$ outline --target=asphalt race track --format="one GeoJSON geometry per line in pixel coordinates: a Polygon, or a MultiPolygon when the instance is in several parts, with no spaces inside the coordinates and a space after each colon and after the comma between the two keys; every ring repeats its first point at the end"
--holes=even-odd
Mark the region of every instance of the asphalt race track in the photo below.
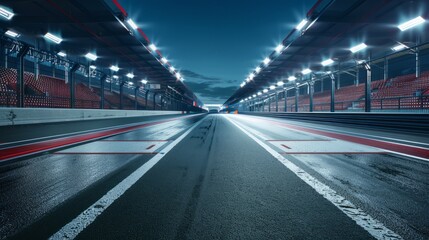
{"type": "Polygon", "coordinates": [[[89,139],[88,134],[73,134],[72,130],[79,131],[88,130],[80,128],[72,129],[63,145],[26,155],[20,149],[52,140],[62,143],[63,139],[49,138],[37,139],[37,131],[26,136],[24,130],[19,139],[5,140],[0,147],[0,152],[16,151],[13,160],[0,160],[0,239],[25,239],[238,239],[429,239],[429,233],[429,153],[428,138],[417,134],[390,132],[374,129],[359,129],[244,115],[222,114],[202,114],[153,119],[147,122],[134,122],[131,127],[100,132],[95,139],[89,139]]]}

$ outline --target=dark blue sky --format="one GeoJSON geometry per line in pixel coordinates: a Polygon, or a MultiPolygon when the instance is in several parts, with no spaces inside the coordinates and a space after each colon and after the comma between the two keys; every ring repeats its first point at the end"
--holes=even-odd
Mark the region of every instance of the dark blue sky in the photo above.
{"type": "Polygon", "coordinates": [[[306,14],[316,1],[312,0],[184,0],[165,1],[157,0],[120,0],[121,5],[126,9],[130,16],[144,31],[176,68],[180,69],[185,78],[185,84],[205,103],[223,103],[238,87],[245,78],[275,47],[306,14]]]}

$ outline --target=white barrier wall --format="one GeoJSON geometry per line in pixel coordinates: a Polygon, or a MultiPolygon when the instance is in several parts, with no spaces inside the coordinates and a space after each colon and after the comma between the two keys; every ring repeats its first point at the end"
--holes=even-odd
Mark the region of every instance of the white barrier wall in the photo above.
{"type": "Polygon", "coordinates": [[[146,116],[165,115],[180,114],[183,112],[177,111],[163,111],[129,110],[109,110],[87,109],[63,109],[41,108],[0,108],[0,126],[10,125],[29,124],[55,122],[100,119],[114,118],[133,117],[146,116]]]}

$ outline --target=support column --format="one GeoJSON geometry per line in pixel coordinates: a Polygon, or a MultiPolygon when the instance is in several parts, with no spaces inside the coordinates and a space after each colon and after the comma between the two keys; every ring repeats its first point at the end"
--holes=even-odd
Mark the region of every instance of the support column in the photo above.
{"type": "Polygon", "coordinates": [[[160,103],[161,109],[159,110],[163,110],[164,106],[164,98],[162,94],[160,98],[160,103]]]}
{"type": "Polygon", "coordinates": [[[365,112],[371,112],[371,68],[369,64],[370,63],[364,63],[367,64],[365,68],[366,68],[367,72],[367,76],[365,84],[365,112]]]}
{"type": "Polygon", "coordinates": [[[271,112],[271,98],[272,97],[268,96],[268,112],[271,112]]]}
{"type": "Polygon", "coordinates": [[[313,105],[314,89],[314,81],[310,81],[309,84],[309,88],[310,102],[309,111],[312,112],[313,112],[313,105]]]}
{"type": "Polygon", "coordinates": [[[419,50],[420,49],[416,48],[415,53],[416,60],[414,61],[416,61],[415,66],[416,78],[419,78],[421,75],[421,69],[420,64],[421,66],[420,59],[419,54],[420,56],[419,50]]]}
{"type": "Polygon", "coordinates": [[[359,84],[359,67],[357,64],[356,66],[355,81],[355,86],[358,86],[359,84]]]}
{"type": "Polygon", "coordinates": [[[331,87],[330,92],[331,93],[330,98],[330,112],[335,112],[335,91],[336,87],[335,76],[334,74],[330,74],[331,83],[331,87]]]}
{"type": "Polygon", "coordinates": [[[69,72],[69,81],[70,99],[70,108],[75,108],[75,72],[79,69],[80,65],[76,63],[72,66],[72,67],[69,72]]]}
{"type": "Polygon", "coordinates": [[[298,108],[299,92],[299,88],[300,87],[296,86],[295,91],[295,112],[298,112],[299,108],[298,108]]]}
{"type": "Polygon", "coordinates": [[[101,78],[100,79],[100,109],[104,109],[104,103],[105,97],[104,95],[105,81],[107,77],[107,75],[103,74],[101,78]]]}
{"type": "Polygon", "coordinates": [[[154,93],[153,94],[153,110],[156,110],[156,95],[158,94],[154,93]]]}
{"type": "Polygon", "coordinates": [[[284,112],[287,112],[287,91],[285,88],[284,93],[284,104],[285,104],[284,108],[284,112]]]}
{"type": "Polygon", "coordinates": [[[146,90],[145,95],[145,110],[148,110],[148,100],[149,90],[146,90]]]}
{"type": "Polygon", "coordinates": [[[387,58],[385,56],[384,61],[384,70],[383,68],[384,72],[384,80],[387,80],[389,77],[388,72],[389,74],[389,63],[387,58]]]}
{"type": "Polygon", "coordinates": [[[341,74],[340,72],[341,66],[339,62],[338,67],[338,71],[337,75],[336,84],[337,84],[336,89],[340,89],[340,84],[341,86],[340,80],[341,82],[341,74]]]}
{"type": "Polygon", "coordinates": [[[265,99],[262,99],[262,112],[265,112],[265,99]]]}
{"type": "Polygon", "coordinates": [[[276,89],[275,94],[276,108],[276,112],[278,112],[278,93],[276,89]]]}
{"type": "Polygon", "coordinates": [[[113,76],[111,76],[109,90],[110,88],[110,92],[112,92],[113,88],[113,78],[114,80],[113,76]]]}
{"type": "Polygon", "coordinates": [[[24,45],[20,50],[17,55],[18,60],[17,79],[17,107],[19,107],[23,108],[24,106],[25,89],[24,72],[24,63],[25,59],[24,58],[30,49],[28,45],[24,45]]]}
{"type": "Polygon", "coordinates": [[[135,100],[135,107],[134,105],[135,110],[138,110],[138,91],[140,87],[135,87],[134,90],[135,97],[134,102],[135,100]]]}
{"type": "Polygon", "coordinates": [[[323,93],[324,91],[324,78],[322,77],[321,81],[320,79],[321,83],[321,91],[319,92],[323,93]]]}
{"type": "Polygon", "coordinates": [[[120,109],[123,109],[123,86],[125,85],[125,81],[121,81],[120,86],[120,109]]]}

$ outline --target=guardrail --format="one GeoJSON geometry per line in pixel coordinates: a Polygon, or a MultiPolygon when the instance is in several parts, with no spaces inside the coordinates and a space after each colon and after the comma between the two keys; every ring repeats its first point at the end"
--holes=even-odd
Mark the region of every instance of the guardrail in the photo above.
{"type": "Polygon", "coordinates": [[[240,112],[240,114],[279,118],[294,120],[316,122],[342,124],[349,125],[370,126],[380,128],[386,128],[391,130],[406,131],[412,131],[418,133],[425,134],[423,133],[429,134],[429,114],[411,113],[356,113],[358,112],[340,113],[295,113],[251,112],[240,112]]]}

